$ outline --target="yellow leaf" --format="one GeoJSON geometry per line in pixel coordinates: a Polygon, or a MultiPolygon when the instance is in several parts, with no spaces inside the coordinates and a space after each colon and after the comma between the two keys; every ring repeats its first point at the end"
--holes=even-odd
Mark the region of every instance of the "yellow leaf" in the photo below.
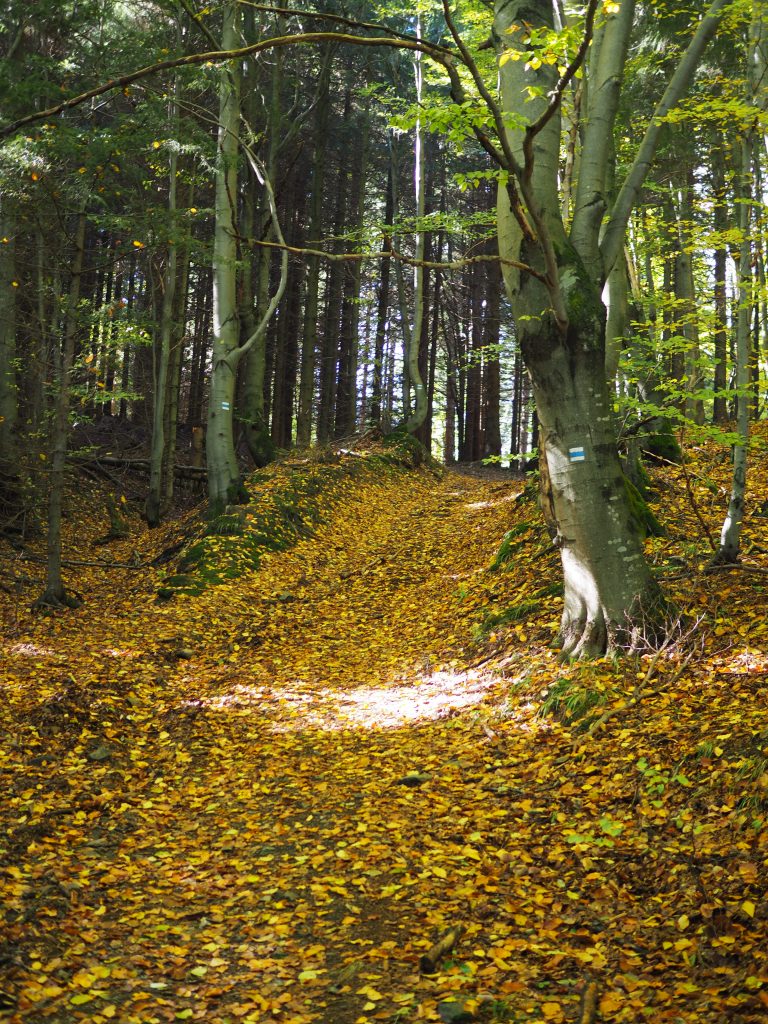
{"type": "Polygon", "coordinates": [[[689,919],[687,915],[683,914],[677,920],[677,926],[680,931],[683,931],[687,929],[690,923],[689,919]]]}
{"type": "Polygon", "coordinates": [[[622,1000],[620,994],[613,992],[608,992],[601,997],[599,1007],[601,1014],[613,1013],[619,1010],[622,1005],[622,1000]]]}
{"type": "Polygon", "coordinates": [[[133,240],[133,246],[140,249],[144,247],[144,243],[140,241],[136,240],[133,240]]]}
{"type": "Polygon", "coordinates": [[[299,973],[298,980],[303,983],[304,982],[315,980],[318,976],[320,972],[316,969],[308,969],[299,973]]]}
{"type": "Polygon", "coordinates": [[[563,1018],[563,1013],[561,1004],[554,1002],[547,1002],[542,1005],[541,1010],[542,1014],[546,1020],[555,1021],[561,1021],[563,1018]]]}
{"type": "Polygon", "coordinates": [[[365,986],[358,990],[356,994],[365,995],[370,1000],[376,1001],[383,998],[382,994],[380,993],[371,986],[365,986]]]}
{"type": "Polygon", "coordinates": [[[756,907],[752,901],[747,900],[742,903],[741,908],[744,913],[750,918],[754,917],[756,907]]]}

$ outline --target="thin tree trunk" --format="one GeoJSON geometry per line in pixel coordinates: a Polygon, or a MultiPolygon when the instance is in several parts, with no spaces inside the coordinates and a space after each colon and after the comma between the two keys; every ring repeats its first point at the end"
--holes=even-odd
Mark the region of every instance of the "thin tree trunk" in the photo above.
{"type": "Polygon", "coordinates": [[[9,200],[4,197],[0,201],[0,489],[7,495],[16,489],[11,483],[17,476],[17,450],[18,396],[16,377],[16,300],[18,285],[16,274],[16,225],[14,213],[9,200]]]}
{"type": "Polygon", "coordinates": [[[738,308],[736,326],[736,356],[735,360],[738,443],[733,447],[733,468],[731,492],[727,514],[722,527],[719,547],[712,560],[713,564],[734,564],[739,559],[747,474],[747,452],[749,440],[749,349],[750,313],[752,305],[752,273],[751,262],[752,246],[750,234],[750,207],[753,196],[750,179],[752,144],[752,133],[742,139],[740,150],[741,201],[739,205],[739,223],[741,234],[738,268],[738,308]]]}
{"type": "MultiPolygon", "coordinates": [[[[370,417],[371,424],[379,425],[381,418],[382,388],[384,364],[385,341],[387,333],[390,293],[390,272],[391,260],[386,255],[380,262],[376,323],[370,417]]],[[[388,166],[384,216],[385,232],[382,237],[382,251],[388,253],[391,249],[391,235],[386,232],[386,226],[392,225],[394,209],[393,176],[391,159],[388,166]]]]}
{"type": "MultiPolygon", "coordinates": [[[[728,350],[726,274],[727,264],[727,251],[724,243],[719,241],[713,253],[713,271],[714,275],[713,298],[715,324],[714,335],[714,349],[715,361],[714,382],[713,423],[722,425],[727,421],[728,415],[726,390],[727,386],[727,360],[728,350]]],[[[728,210],[726,197],[724,160],[722,146],[726,140],[719,136],[712,152],[713,198],[713,210],[714,228],[718,237],[722,238],[728,226],[728,210]]]]}
{"type": "Polygon", "coordinates": [[[63,337],[56,362],[58,389],[54,406],[53,435],[49,465],[49,488],[47,542],[47,574],[45,590],[35,603],[36,607],[48,606],[57,607],[65,606],[76,607],[82,602],[66,592],[62,578],[62,546],[61,525],[69,431],[70,389],[78,326],[78,309],[82,282],[87,221],[85,213],[79,213],[76,223],[73,260],[71,266],[69,291],[63,325],[63,337]]]}
{"type": "MultiPolygon", "coordinates": [[[[297,447],[308,447],[311,440],[316,356],[318,349],[318,322],[321,266],[319,257],[311,255],[308,259],[307,278],[301,353],[301,362],[297,418],[297,447]]],[[[316,107],[315,150],[312,165],[312,178],[309,227],[310,246],[315,246],[322,235],[325,192],[327,149],[327,131],[330,107],[328,75],[321,77],[320,90],[316,107]]]]}
{"type": "MultiPolygon", "coordinates": [[[[174,314],[176,310],[177,266],[178,248],[177,239],[171,239],[168,246],[165,270],[163,276],[163,292],[158,336],[153,346],[154,362],[153,370],[154,396],[152,430],[149,463],[150,473],[148,491],[145,503],[145,517],[150,528],[160,525],[163,499],[163,461],[166,454],[166,407],[169,373],[174,333],[174,314]]],[[[171,230],[174,234],[177,205],[178,149],[172,145],[169,157],[168,213],[171,230]]],[[[178,102],[180,87],[177,76],[170,117],[178,132],[178,102]]]]}
{"type": "MultiPolygon", "coordinates": [[[[426,165],[425,150],[426,134],[422,126],[421,110],[424,88],[423,55],[417,50],[414,55],[417,113],[414,149],[414,182],[417,219],[414,278],[414,323],[406,356],[409,385],[413,392],[414,404],[406,422],[407,431],[415,434],[426,420],[428,408],[427,394],[420,359],[424,321],[424,300],[426,275],[424,265],[426,235],[421,224],[426,212],[426,165]]],[[[420,14],[417,18],[416,38],[421,38],[422,24],[420,14]]]]}
{"type": "Polygon", "coordinates": [[[500,394],[501,388],[499,355],[500,323],[501,274],[498,262],[494,261],[486,264],[487,283],[486,288],[486,304],[484,312],[483,364],[482,447],[483,458],[500,456],[502,447],[500,423],[500,394]]]}

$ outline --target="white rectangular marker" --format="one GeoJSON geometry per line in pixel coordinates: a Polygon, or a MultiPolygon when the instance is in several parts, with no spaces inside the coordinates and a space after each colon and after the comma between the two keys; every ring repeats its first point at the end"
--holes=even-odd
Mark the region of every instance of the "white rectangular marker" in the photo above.
{"type": "Polygon", "coordinates": [[[582,462],[586,459],[584,447],[574,447],[569,449],[569,462],[582,462]]]}

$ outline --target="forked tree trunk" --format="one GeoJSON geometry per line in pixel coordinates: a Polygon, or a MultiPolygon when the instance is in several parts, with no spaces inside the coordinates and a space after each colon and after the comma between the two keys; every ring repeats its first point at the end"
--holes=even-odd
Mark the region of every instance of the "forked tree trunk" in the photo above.
{"type": "Polygon", "coordinates": [[[553,20],[550,0],[496,0],[494,33],[499,55],[502,108],[533,128],[504,127],[505,161],[513,186],[499,191],[499,251],[508,260],[503,268],[523,356],[531,377],[539,420],[546,509],[561,556],[565,590],[560,642],[566,655],[593,656],[618,646],[644,628],[646,615],[654,622],[659,619],[662,597],[644,559],[641,535],[634,525],[616,446],[616,429],[605,374],[605,312],[599,295],[606,278],[623,249],[627,223],[657,146],[662,118],[689,85],[705,46],[717,28],[726,0],[714,0],[672,77],[603,228],[609,156],[634,8],[632,0],[600,13],[599,48],[590,60],[585,128],[572,223],[566,235],[558,189],[561,132],[559,109],[548,106],[557,89],[557,69],[528,60],[523,27],[552,29],[553,20]]]}

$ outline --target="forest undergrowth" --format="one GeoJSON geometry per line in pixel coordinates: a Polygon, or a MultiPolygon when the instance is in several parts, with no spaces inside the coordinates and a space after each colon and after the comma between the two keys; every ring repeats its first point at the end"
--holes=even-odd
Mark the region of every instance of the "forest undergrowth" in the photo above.
{"type": "Polygon", "coordinates": [[[706,574],[708,528],[715,536],[728,501],[728,454],[704,447],[688,450],[686,466],[655,469],[652,503],[668,534],[648,541],[648,554],[684,619],[674,638],[633,658],[563,666],[551,646],[561,606],[558,559],[524,484],[400,467],[362,455],[339,455],[317,487],[296,487],[320,470],[317,461],[292,459],[261,475],[228,536],[208,536],[195,565],[212,567],[206,586],[167,586],[180,567],[150,563],[173,545],[202,543],[195,516],[149,533],[129,503],[130,536],[94,547],[105,531],[107,491],[73,487],[65,546],[68,583],[86,602],[79,610],[42,615],[29,610],[41,588],[40,541],[21,552],[2,542],[2,685],[2,1019],[10,1022],[168,1022],[320,1024],[446,1022],[762,1022],[768,1018],[768,618],[768,521],[758,510],[766,497],[766,454],[755,451],[743,569],[706,574]],[[291,501],[308,503],[313,513],[291,515],[291,501]],[[272,534],[265,525],[268,507],[278,516],[272,534]],[[247,543],[248,559],[227,572],[247,543]]]}

